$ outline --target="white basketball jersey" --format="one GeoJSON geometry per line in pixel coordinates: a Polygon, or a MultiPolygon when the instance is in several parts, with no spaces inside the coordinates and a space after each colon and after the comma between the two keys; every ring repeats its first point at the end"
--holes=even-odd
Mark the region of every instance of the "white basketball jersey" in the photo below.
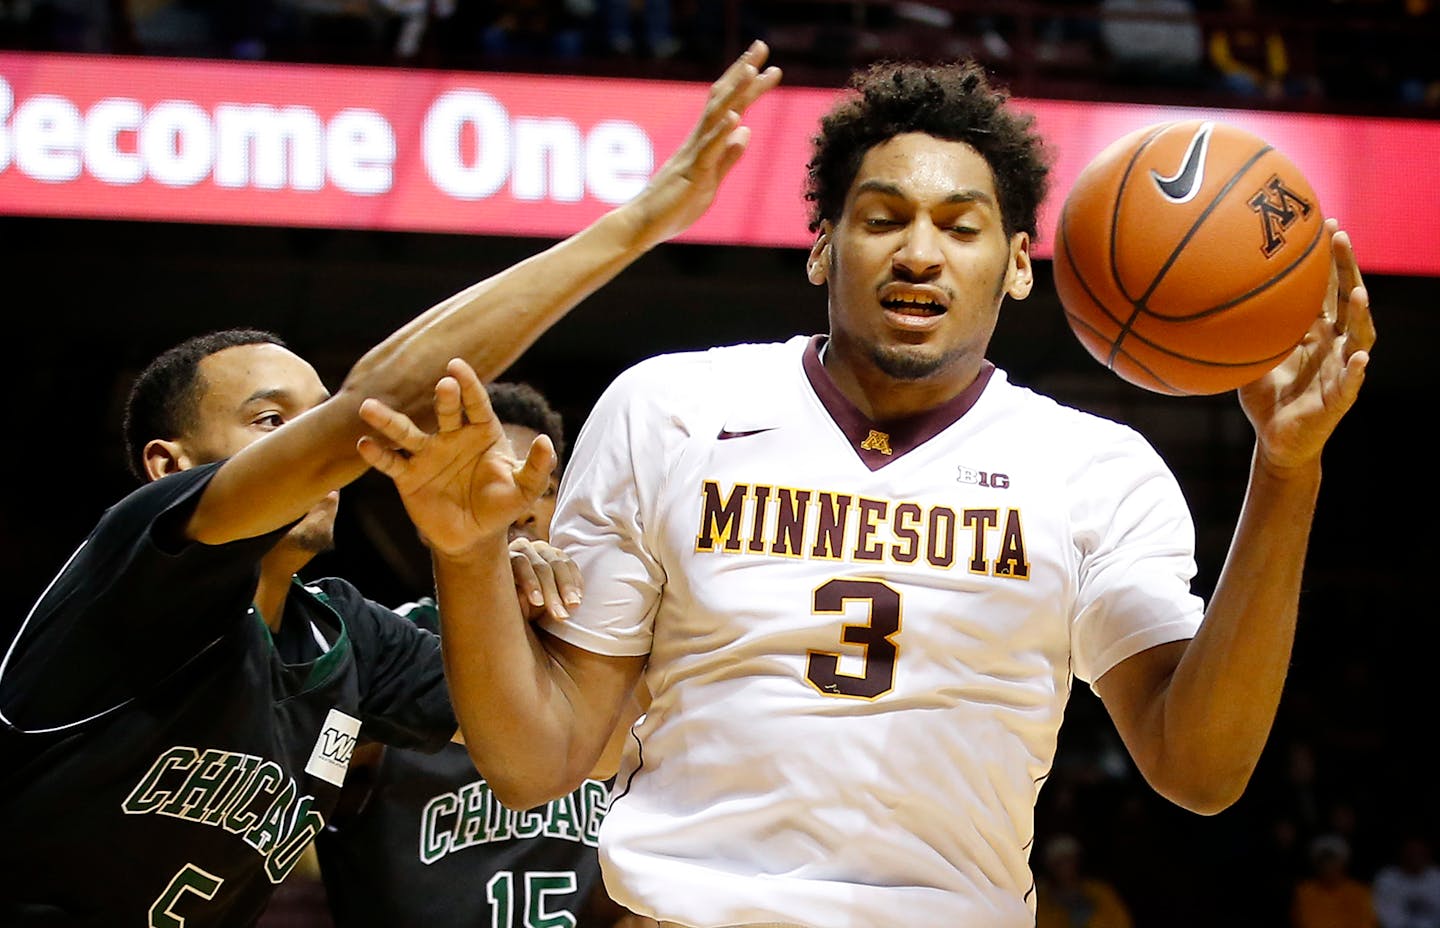
{"type": "Polygon", "coordinates": [[[1153,450],[1132,429],[1067,408],[1015,385],[989,365],[973,387],[945,407],[904,422],[867,423],[825,375],[814,338],[651,358],[622,375],[603,396],[580,434],[563,482],[553,537],[583,569],[586,599],[567,622],[546,622],[549,632],[598,654],[651,656],[645,678],[655,698],[619,777],[600,841],[607,885],[617,900],[637,912],[699,928],[764,922],[830,928],[903,924],[917,928],[1033,926],[1033,885],[1028,863],[1036,795],[1051,766],[1072,675],[1088,682],[1141,649],[1194,636],[1203,606],[1188,590],[1194,571],[1192,522],[1176,482],[1153,450]]]}

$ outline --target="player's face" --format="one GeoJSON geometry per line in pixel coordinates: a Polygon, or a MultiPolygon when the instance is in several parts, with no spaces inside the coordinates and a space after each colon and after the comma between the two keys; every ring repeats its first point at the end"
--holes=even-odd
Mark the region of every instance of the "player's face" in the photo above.
{"type": "MultiPolygon", "coordinates": [[[[203,384],[200,396],[196,429],[184,438],[186,449],[194,463],[220,460],[233,454],[326,400],[329,394],[313,367],[289,350],[270,343],[229,347],[203,359],[198,367],[203,384]]],[[[289,533],[289,539],[303,549],[318,553],[331,548],[339,493],[332,492],[312,509],[289,533]]]]}
{"type": "MultiPolygon", "coordinates": [[[[536,541],[549,542],[551,522],[555,513],[558,482],[553,473],[546,490],[526,514],[513,523],[509,531],[509,539],[524,538],[536,541]]],[[[506,423],[502,426],[517,457],[523,458],[539,433],[533,429],[518,424],[506,423]]]]}
{"type": "Polygon", "coordinates": [[[1027,297],[1031,283],[1028,234],[1005,235],[991,168],[970,145],[909,132],[874,147],[863,158],[838,221],[823,228],[808,265],[812,282],[828,284],[831,348],[840,363],[856,367],[858,377],[877,373],[891,381],[931,383],[962,388],[975,376],[995,326],[1003,296],[1027,297]]]}

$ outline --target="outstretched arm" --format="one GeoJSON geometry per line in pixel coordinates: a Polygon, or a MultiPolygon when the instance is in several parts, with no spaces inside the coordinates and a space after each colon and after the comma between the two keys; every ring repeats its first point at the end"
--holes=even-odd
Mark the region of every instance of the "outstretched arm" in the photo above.
{"type": "Polygon", "coordinates": [[[1322,314],[1288,359],[1268,375],[1239,391],[1241,403],[1257,434],[1246,498],[1222,573],[1195,639],[1153,648],[1127,659],[1097,680],[1095,686],[1142,773],[1157,790],[1184,807],[1206,814],[1222,811],[1240,797],[1256,765],[1275,718],[1294,639],[1303,564],[1321,476],[1321,451],[1339,422],[1356,400],[1376,337],[1368,298],[1349,238],[1328,219],[1333,255],[1331,282],[1322,314]]]}
{"type": "Polygon", "coordinates": [[[434,389],[435,433],[425,432],[404,415],[373,399],[362,404],[361,415],[390,445],[367,436],[358,444],[363,459],[393,479],[411,518],[428,541],[434,564],[447,679],[466,748],[500,801],[512,809],[528,808],[572,790],[596,765],[638,679],[645,658],[610,658],[584,651],[538,631],[523,616],[515,588],[505,531],[545,489],[556,458],[547,438],[538,438],[518,467],[476,372],[457,358],[434,389]]]}
{"type": "Polygon", "coordinates": [[[263,534],[302,516],[327,493],[354,480],[366,469],[354,446],[365,429],[356,413],[363,399],[376,398],[422,422],[430,421],[429,396],[450,358],[463,357],[485,379],[493,379],[563,315],[649,249],[683,231],[706,211],[724,177],[748,145],[748,129],[739,120],[751,103],[780,80],[779,70],[763,67],[768,49],[757,41],[712,86],[705,110],[687,139],[638,196],[565,241],[434,306],[365,354],[353,367],[335,396],[233,456],[215,475],[186,527],[190,538],[212,544],[263,534]]]}

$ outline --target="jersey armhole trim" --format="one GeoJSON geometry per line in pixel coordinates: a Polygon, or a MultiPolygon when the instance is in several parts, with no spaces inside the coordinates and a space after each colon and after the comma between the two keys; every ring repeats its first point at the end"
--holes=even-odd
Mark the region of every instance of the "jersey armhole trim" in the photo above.
{"type": "MultiPolygon", "coordinates": [[[[22,727],[6,715],[4,706],[0,704],[0,724],[20,735],[40,735],[57,733],[80,727],[119,711],[138,699],[138,695],[129,698],[113,706],[78,720],[49,727],[29,729],[22,727]]],[[[87,538],[72,554],[65,564],[38,598],[12,639],[0,664],[0,684],[3,684],[5,672],[19,642],[40,604],[88,543],[87,538]]],[[[173,671],[155,684],[158,686],[184,670],[218,644],[223,639],[221,634],[203,647],[173,671]]]]}

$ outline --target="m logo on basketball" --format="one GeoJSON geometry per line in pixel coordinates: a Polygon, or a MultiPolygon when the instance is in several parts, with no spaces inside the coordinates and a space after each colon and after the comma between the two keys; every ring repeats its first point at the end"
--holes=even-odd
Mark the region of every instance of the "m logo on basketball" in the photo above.
{"type": "Polygon", "coordinates": [[[1299,218],[1309,216],[1313,209],[1313,205],[1290,188],[1276,174],[1268,182],[1248,200],[1248,204],[1260,217],[1262,232],[1262,251],[1267,258],[1272,257],[1285,243],[1284,232],[1299,218]]]}

